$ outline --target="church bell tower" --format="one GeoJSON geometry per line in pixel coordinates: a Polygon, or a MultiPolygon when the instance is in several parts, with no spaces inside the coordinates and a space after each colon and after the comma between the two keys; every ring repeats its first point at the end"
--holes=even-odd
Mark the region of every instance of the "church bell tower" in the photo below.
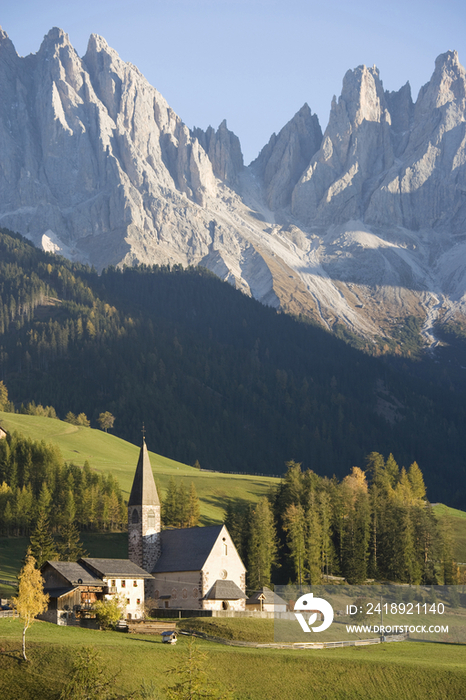
{"type": "Polygon", "coordinates": [[[161,529],[161,507],[153,475],[146,444],[144,437],[128,504],[128,558],[136,564],[151,573],[161,553],[160,533],[161,529]]]}

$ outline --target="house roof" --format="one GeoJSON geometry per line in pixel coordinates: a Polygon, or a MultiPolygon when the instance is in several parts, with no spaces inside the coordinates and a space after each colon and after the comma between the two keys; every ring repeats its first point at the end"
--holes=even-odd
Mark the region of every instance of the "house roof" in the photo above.
{"type": "Polygon", "coordinates": [[[201,570],[222,530],[223,525],[201,527],[167,530],[161,532],[161,545],[162,553],[153,570],[154,573],[181,571],[197,571],[201,570]]]}
{"type": "Polygon", "coordinates": [[[270,605],[287,605],[286,601],[280,597],[270,589],[264,586],[248,598],[247,604],[252,604],[259,603],[261,599],[263,603],[270,605]]]}
{"type": "Polygon", "coordinates": [[[94,573],[101,577],[107,577],[111,576],[125,578],[151,578],[151,575],[146,571],[128,559],[82,558],[77,562],[83,565],[94,573]]]}
{"type": "Polygon", "coordinates": [[[54,569],[67,581],[73,586],[82,585],[90,586],[88,585],[102,586],[102,581],[99,577],[79,563],[63,561],[52,561],[54,560],[45,562],[41,569],[41,571],[45,569],[47,565],[54,569]]]}
{"type": "Polygon", "coordinates": [[[160,503],[154,479],[147,448],[144,437],[143,441],[129,499],[128,506],[137,506],[146,505],[159,506],[160,503]]]}
{"type": "Polygon", "coordinates": [[[205,596],[204,599],[211,600],[231,600],[246,599],[246,596],[236,583],[230,580],[217,580],[205,596]]]}
{"type": "Polygon", "coordinates": [[[44,587],[44,592],[48,594],[52,598],[59,598],[67,595],[77,590],[77,586],[71,586],[73,587],[51,588],[44,587]]]}

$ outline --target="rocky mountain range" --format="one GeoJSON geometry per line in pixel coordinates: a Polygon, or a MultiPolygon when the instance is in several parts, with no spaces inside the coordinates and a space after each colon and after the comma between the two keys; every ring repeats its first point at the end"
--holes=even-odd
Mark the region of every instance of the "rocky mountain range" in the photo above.
{"type": "Polygon", "coordinates": [[[385,91],[376,67],[361,66],[345,74],[340,98],[333,100],[325,133],[306,103],[248,166],[244,165],[240,142],[223,121],[217,129],[189,129],[133,64],[123,62],[102,37],[91,35],[86,54],[80,58],[61,29],[49,31],[37,53],[20,58],[5,32],[0,31],[0,225],[25,235],[37,245],[102,269],[110,265],[160,264],[203,265],[263,303],[295,313],[307,314],[331,329],[337,321],[365,338],[390,337],[409,315],[420,317],[427,345],[435,345],[434,324],[465,316],[466,300],[466,74],[454,50],[438,56],[432,77],[413,102],[409,82],[397,92],[385,91]]]}

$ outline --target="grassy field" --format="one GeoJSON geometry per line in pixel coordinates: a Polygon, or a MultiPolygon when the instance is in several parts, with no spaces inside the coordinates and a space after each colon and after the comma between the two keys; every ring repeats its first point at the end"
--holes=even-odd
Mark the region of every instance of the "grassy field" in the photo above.
{"type": "Polygon", "coordinates": [[[443,504],[437,504],[433,507],[436,515],[439,519],[447,518],[451,525],[454,542],[454,555],[457,561],[466,564],[466,512],[451,508],[443,504]]]}
{"type": "MultiPolygon", "coordinates": [[[[110,471],[118,480],[124,496],[128,500],[138,458],[140,448],[112,435],[100,430],[71,425],[59,420],[33,416],[0,412],[0,425],[10,432],[16,431],[31,438],[58,445],[65,461],[81,465],[87,460],[92,468],[106,473],[110,471]]],[[[164,498],[170,477],[177,479],[184,480],[187,487],[193,480],[201,503],[201,521],[204,525],[222,522],[228,500],[250,503],[255,502],[280,481],[276,478],[225,474],[217,472],[205,472],[150,452],[150,458],[155,478],[164,498]]],[[[150,435],[146,441],[150,449],[150,435]]]]}
{"type": "MultiPolygon", "coordinates": [[[[465,697],[466,677],[466,647],[408,642],[367,647],[325,650],[292,650],[235,648],[199,640],[196,645],[208,654],[206,670],[209,678],[231,689],[234,700],[310,700],[319,699],[334,700],[353,699],[363,700],[410,699],[458,700],[465,697]]],[[[117,675],[117,684],[121,693],[128,693],[137,689],[143,681],[157,685],[159,698],[165,698],[165,689],[175,681],[169,669],[182,665],[186,654],[187,638],[180,637],[177,646],[162,645],[160,638],[60,627],[37,621],[27,633],[27,647],[30,664],[20,661],[21,625],[18,620],[0,619],[0,696],[14,700],[53,700],[58,697],[69,675],[74,654],[84,646],[93,646],[101,656],[106,672],[117,675]]]]}

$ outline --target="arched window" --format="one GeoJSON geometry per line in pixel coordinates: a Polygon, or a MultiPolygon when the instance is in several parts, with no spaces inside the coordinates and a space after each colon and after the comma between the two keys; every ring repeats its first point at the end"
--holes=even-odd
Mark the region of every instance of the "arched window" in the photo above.
{"type": "Polygon", "coordinates": [[[199,590],[198,588],[194,588],[193,591],[193,598],[199,598],[199,590]]]}
{"type": "Polygon", "coordinates": [[[156,589],[154,593],[154,598],[157,599],[159,598],[160,593],[158,589],[156,589]]]}
{"type": "Polygon", "coordinates": [[[187,589],[183,588],[182,593],[182,598],[185,599],[186,599],[188,594],[187,593],[187,589]]]}
{"type": "Polygon", "coordinates": [[[176,589],[172,589],[172,591],[171,596],[173,600],[176,600],[177,596],[177,591],[176,589]]]}
{"type": "Polygon", "coordinates": [[[134,509],[132,515],[132,524],[136,524],[139,523],[139,515],[137,509],[134,509]]]}

